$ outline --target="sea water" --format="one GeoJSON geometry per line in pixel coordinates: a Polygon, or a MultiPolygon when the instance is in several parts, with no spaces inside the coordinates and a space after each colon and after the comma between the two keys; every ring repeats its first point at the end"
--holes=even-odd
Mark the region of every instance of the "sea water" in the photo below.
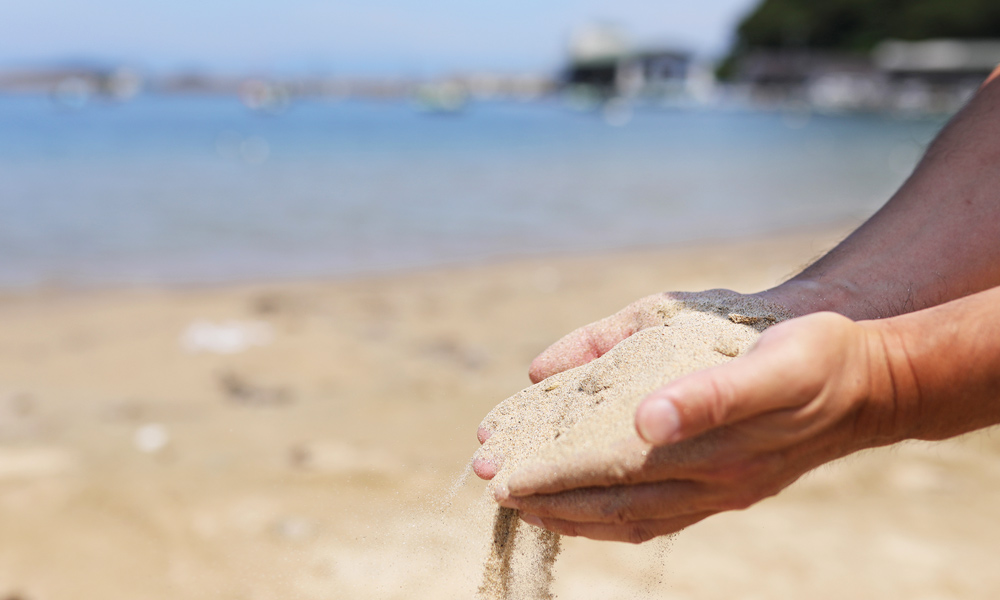
{"type": "Polygon", "coordinates": [[[943,121],[871,116],[824,116],[740,110],[637,107],[608,120],[598,111],[575,111],[558,101],[475,103],[459,114],[427,114],[406,101],[297,101],[281,114],[253,113],[233,98],[143,96],[129,103],[94,102],[69,110],[42,96],[0,97],[0,286],[200,283],[266,279],[340,276],[529,255],[596,251],[765,234],[797,227],[856,221],[873,212],[903,181],[943,121]]]}

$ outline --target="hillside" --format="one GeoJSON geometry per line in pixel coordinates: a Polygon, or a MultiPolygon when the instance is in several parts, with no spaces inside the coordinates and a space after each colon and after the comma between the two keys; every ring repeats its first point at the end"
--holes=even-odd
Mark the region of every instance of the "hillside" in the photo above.
{"type": "Polygon", "coordinates": [[[723,75],[742,56],[751,51],[773,49],[801,49],[858,53],[867,53],[879,42],[886,39],[918,40],[932,38],[1000,38],[1000,3],[995,0],[826,0],[822,3],[811,0],[763,0],[738,25],[734,44],[721,69],[723,75]]]}

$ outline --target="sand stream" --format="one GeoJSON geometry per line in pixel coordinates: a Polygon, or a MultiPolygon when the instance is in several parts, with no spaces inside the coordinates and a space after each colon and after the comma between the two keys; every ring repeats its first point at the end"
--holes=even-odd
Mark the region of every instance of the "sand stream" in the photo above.
{"type": "MultiPolygon", "coordinates": [[[[765,328],[790,316],[781,307],[724,290],[714,290],[702,293],[665,295],[648,308],[653,320],[660,323],[633,334],[599,358],[583,366],[560,373],[526,389],[501,403],[487,417],[483,424],[492,434],[476,455],[501,465],[489,488],[505,485],[515,471],[551,473],[554,466],[574,464],[593,465],[592,469],[608,468],[615,450],[625,445],[645,444],[636,434],[633,423],[636,406],[648,393],[685,374],[729,361],[747,350],[765,328]]],[[[498,507],[494,516],[493,537],[479,593],[485,600],[524,599],[550,599],[554,564],[560,549],[559,535],[521,523],[516,510],[498,507]]],[[[651,449],[642,460],[661,460],[665,453],[651,449]]]]}

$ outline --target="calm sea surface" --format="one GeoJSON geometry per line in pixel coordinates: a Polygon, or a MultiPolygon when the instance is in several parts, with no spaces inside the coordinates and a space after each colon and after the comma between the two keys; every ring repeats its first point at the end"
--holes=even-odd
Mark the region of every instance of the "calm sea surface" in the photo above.
{"type": "Polygon", "coordinates": [[[636,109],[625,125],[611,126],[597,114],[575,112],[558,103],[482,103],[457,116],[425,115],[407,103],[301,102],[277,117],[252,113],[234,99],[145,97],[123,105],[93,103],[77,110],[61,109],[42,97],[0,97],[0,286],[182,283],[341,275],[522,255],[598,250],[741,236],[860,218],[874,211],[902,181],[942,121],[899,120],[886,117],[807,117],[753,112],[636,109]]]}

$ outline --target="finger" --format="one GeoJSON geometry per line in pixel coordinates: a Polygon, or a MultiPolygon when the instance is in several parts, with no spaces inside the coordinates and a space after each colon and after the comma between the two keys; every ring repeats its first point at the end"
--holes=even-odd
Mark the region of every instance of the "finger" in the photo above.
{"type": "Polygon", "coordinates": [[[541,406],[554,406],[563,402],[558,396],[549,394],[573,378],[573,372],[549,378],[545,383],[531,386],[518,392],[500,403],[489,412],[480,423],[477,436],[482,444],[498,433],[510,433],[525,428],[529,430],[551,425],[562,419],[559,410],[545,411],[543,422],[527,416],[535,409],[541,410],[541,406]]]}
{"type": "Polygon", "coordinates": [[[694,437],[708,430],[735,423],[758,414],[799,405],[817,396],[824,386],[825,378],[817,362],[815,340],[828,338],[830,319],[847,319],[832,315],[812,315],[778,325],[764,333],[757,344],[745,355],[731,362],[680,378],[653,393],[641,403],[636,413],[636,430],[643,439],[656,446],[675,443],[694,437]]]}
{"type": "Polygon", "coordinates": [[[700,482],[680,480],[645,484],[581,489],[550,495],[535,495],[524,497],[504,497],[499,505],[543,518],[585,523],[625,524],[638,521],[670,519],[701,512],[726,510],[736,507],[726,500],[723,487],[700,482]]]}
{"type": "Polygon", "coordinates": [[[487,459],[477,457],[472,460],[472,469],[475,474],[482,479],[486,480],[490,480],[494,478],[499,470],[499,466],[487,459]]]}
{"type": "Polygon", "coordinates": [[[669,480],[700,479],[706,463],[726,464],[732,461],[732,444],[721,433],[703,436],[685,443],[655,448],[634,435],[609,447],[577,452],[568,461],[557,457],[543,460],[530,459],[513,471],[505,485],[497,489],[498,501],[507,495],[521,497],[537,494],[553,494],[573,489],[653,482],[669,480]]]}
{"type": "Polygon", "coordinates": [[[516,468],[503,486],[496,490],[497,500],[501,501],[507,495],[521,497],[536,494],[551,494],[578,488],[608,486],[635,482],[642,469],[649,446],[636,437],[622,441],[610,450],[596,449],[577,453],[568,460],[556,458],[543,460],[530,459],[516,468]]]}
{"type": "Polygon", "coordinates": [[[553,375],[590,362],[606,353],[620,341],[635,333],[635,317],[622,312],[575,330],[550,346],[532,361],[529,371],[529,377],[533,383],[537,383],[553,375]]]}
{"type": "Polygon", "coordinates": [[[611,350],[616,344],[640,330],[656,325],[664,325],[678,309],[677,294],[670,293],[648,296],[637,301],[611,316],[578,329],[565,336],[547,349],[532,362],[529,373],[531,379],[535,384],[553,375],[585,364],[601,356],[611,350]]]}
{"type": "Polygon", "coordinates": [[[594,540],[627,542],[636,544],[645,542],[657,537],[675,533],[715,513],[706,512],[669,519],[632,522],[627,524],[583,523],[553,519],[541,518],[528,514],[522,514],[521,518],[527,523],[562,535],[586,537],[594,540]]]}
{"type": "Polygon", "coordinates": [[[493,479],[503,466],[503,455],[495,452],[493,443],[484,443],[474,453],[471,465],[474,473],[482,479],[487,480],[493,479]]]}

